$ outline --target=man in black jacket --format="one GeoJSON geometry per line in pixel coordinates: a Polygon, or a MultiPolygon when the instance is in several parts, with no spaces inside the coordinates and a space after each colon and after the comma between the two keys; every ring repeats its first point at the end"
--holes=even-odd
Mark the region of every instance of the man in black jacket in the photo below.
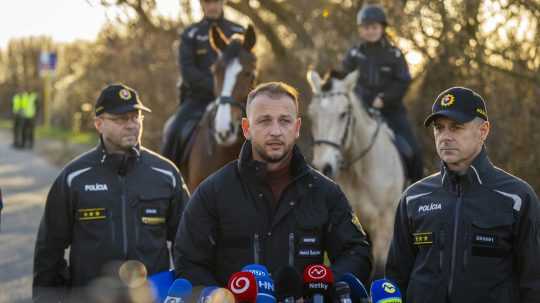
{"type": "Polygon", "coordinates": [[[371,268],[371,248],[358,220],[353,214],[346,198],[337,184],[326,178],[307,164],[295,143],[299,135],[301,121],[298,115],[297,91],[284,83],[273,83],[261,84],[249,94],[247,104],[247,116],[241,123],[246,140],[238,160],[230,163],[203,182],[194,193],[187,206],[178,232],[174,250],[177,275],[184,277],[196,285],[225,285],[231,274],[252,263],[262,263],[273,273],[282,266],[292,263],[301,273],[307,265],[322,263],[326,251],[332,264],[332,269],[337,277],[346,272],[352,272],[365,282],[369,276],[371,268]]]}
{"type": "Polygon", "coordinates": [[[524,181],[494,166],[488,159],[484,144],[491,127],[483,98],[472,90],[461,87],[453,87],[441,93],[434,103],[431,114],[425,121],[426,127],[432,124],[437,152],[442,161],[441,171],[418,182],[406,190],[401,200],[397,211],[394,234],[390,249],[386,271],[387,277],[396,280],[409,303],[446,302],[452,303],[485,302],[538,302],[540,295],[540,213],[539,201],[533,189],[524,181]]]}
{"type": "Polygon", "coordinates": [[[83,287],[103,273],[111,263],[136,260],[144,264],[149,275],[170,269],[170,261],[167,241],[173,242],[184,206],[188,198],[188,193],[180,174],[174,164],[140,145],[143,117],[141,111],[151,111],[140,102],[137,92],[124,85],[109,85],[100,94],[95,109],[95,126],[100,135],[100,143],[97,147],[75,159],[65,167],[50,189],[39,229],[35,248],[34,263],[33,297],[35,302],[58,302],[64,295],[64,289],[83,287]],[[64,258],[64,251],[70,247],[68,263],[64,258]]]}
{"type": "Polygon", "coordinates": [[[161,154],[178,164],[184,152],[184,145],[206,109],[209,103],[215,99],[213,75],[211,69],[218,55],[209,43],[209,31],[212,26],[217,26],[228,37],[245,31],[243,27],[224,18],[223,12],[224,0],[200,0],[204,15],[204,19],[186,28],[181,35],[178,59],[181,74],[180,99],[180,106],[175,116],[167,123],[161,154]]]}

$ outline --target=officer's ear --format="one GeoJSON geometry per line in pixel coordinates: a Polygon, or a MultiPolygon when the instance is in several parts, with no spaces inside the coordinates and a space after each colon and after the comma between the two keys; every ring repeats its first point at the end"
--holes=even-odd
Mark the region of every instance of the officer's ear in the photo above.
{"type": "Polygon", "coordinates": [[[221,30],[216,25],[212,25],[209,35],[209,41],[211,46],[216,52],[220,53],[228,46],[229,42],[229,40],[221,30]]]}
{"type": "Polygon", "coordinates": [[[103,123],[103,119],[98,116],[95,116],[94,119],[94,125],[97,131],[101,134],[101,130],[103,123]]]}
{"type": "Polygon", "coordinates": [[[256,34],[254,28],[251,24],[249,24],[244,35],[243,47],[250,52],[255,45],[256,41],[256,34]]]}

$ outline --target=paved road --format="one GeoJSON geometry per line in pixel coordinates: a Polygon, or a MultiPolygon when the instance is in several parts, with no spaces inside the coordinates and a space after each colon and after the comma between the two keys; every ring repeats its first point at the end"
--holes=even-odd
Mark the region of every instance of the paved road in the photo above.
{"type": "Polygon", "coordinates": [[[33,151],[18,151],[10,148],[11,138],[7,132],[0,130],[0,185],[3,193],[5,206],[2,215],[0,238],[0,303],[30,302],[31,292],[32,268],[34,244],[38,226],[43,211],[44,203],[49,187],[60,170],[54,167],[33,151]]]}

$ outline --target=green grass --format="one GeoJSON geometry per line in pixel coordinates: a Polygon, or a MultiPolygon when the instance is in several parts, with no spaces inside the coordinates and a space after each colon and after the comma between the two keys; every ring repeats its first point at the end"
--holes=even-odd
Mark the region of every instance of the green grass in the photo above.
{"type": "MultiPolygon", "coordinates": [[[[38,126],[36,130],[36,139],[49,139],[56,140],[65,141],[76,144],[84,144],[93,145],[97,140],[97,134],[90,132],[78,132],[76,133],[69,130],[64,129],[56,127],[51,127],[47,128],[43,126],[38,126]]],[[[8,119],[0,119],[0,129],[11,129],[12,125],[12,121],[8,119]]]]}

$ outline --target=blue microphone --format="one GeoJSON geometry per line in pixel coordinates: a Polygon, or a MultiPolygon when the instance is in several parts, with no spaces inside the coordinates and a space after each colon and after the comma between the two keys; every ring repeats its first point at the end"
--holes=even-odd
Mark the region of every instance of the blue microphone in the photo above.
{"type": "Polygon", "coordinates": [[[147,280],[148,280],[153,296],[155,302],[163,302],[167,295],[169,289],[173,283],[175,279],[174,270],[169,270],[153,274],[153,275],[149,276],[147,280]]]}
{"type": "Polygon", "coordinates": [[[380,279],[372,282],[371,287],[371,297],[372,303],[402,303],[402,299],[400,290],[399,290],[398,286],[389,280],[385,279],[380,279]]]}
{"type": "Polygon", "coordinates": [[[261,277],[265,277],[269,276],[269,274],[268,270],[264,265],[258,264],[251,264],[244,266],[241,271],[248,272],[252,272],[255,277],[256,278],[261,277]]]}
{"type": "Polygon", "coordinates": [[[215,290],[219,288],[220,287],[214,286],[208,286],[210,287],[205,287],[201,292],[201,293],[197,302],[200,303],[208,303],[212,294],[215,290]]]}
{"type": "Polygon", "coordinates": [[[164,303],[183,303],[187,302],[187,298],[191,295],[192,291],[192,284],[188,280],[184,279],[178,279],[173,282],[171,287],[169,288],[167,296],[163,302],[164,303]]]}
{"type": "Polygon", "coordinates": [[[274,281],[268,276],[264,277],[256,277],[257,287],[258,292],[257,295],[256,302],[259,303],[276,303],[277,301],[275,295],[274,281]]]}
{"type": "Polygon", "coordinates": [[[347,274],[342,275],[339,281],[341,281],[345,282],[349,285],[351,298],[354,302],[366,303],[369,302],[369,296],[367,291],[364,285],[354,274],[350,273],[345,273],[347,274]]]}

